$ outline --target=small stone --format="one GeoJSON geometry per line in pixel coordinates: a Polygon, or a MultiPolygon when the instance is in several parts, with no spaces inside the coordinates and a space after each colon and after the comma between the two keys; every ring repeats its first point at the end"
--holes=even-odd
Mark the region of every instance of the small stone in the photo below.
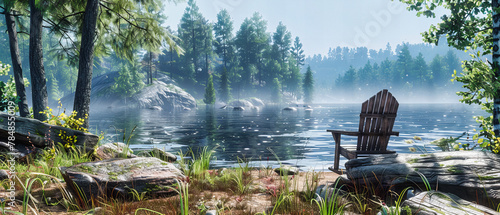
{"type": "Polygon", "coordinates": [[[102,160],[105,160],[115,158],[133,158],[138,156],[134,155],[132,150],[124,143],[118,142],[114,142],[116,143],[107,143],[98,147],[95,153],[98,158],[102,160]]]}
{"type": "Polygon", "coordinates": [[[5,170],[0,170],[0,181],[1,181],[8,178],[9,177],[9,173],[5,170]]]}
{"type": "Polygon", "coordinates": [[[245,110],[245,108],[240,106],[236,106],[238,107],[234,107],[233,110],[237,111],[241,111],[245,110]]]}
{"type": "Polygon", "coordinates": [[[275,169],[274,171],[278,174],[283,175],[294,175],[299,173],[299,169],[298,168],[287,165],[284,165],[280,167],[275,169]]]}
{"type": "Polygon", "coordinates": [[[163,110],[162,107],[158,106],[152,106],[148,109],[161,111],[163,110]]]}
{"type": "Polygon", "coordinates": [[[205,215],[217,215],[217,211],[215,210],[208,210],[210,211],[206,211],[205,215]]]}
{"type": "Polygon", "coordinates": [[[287,111],[296,111],[298,110],[294,107],[286,107],[282,110],[287,111]]]}

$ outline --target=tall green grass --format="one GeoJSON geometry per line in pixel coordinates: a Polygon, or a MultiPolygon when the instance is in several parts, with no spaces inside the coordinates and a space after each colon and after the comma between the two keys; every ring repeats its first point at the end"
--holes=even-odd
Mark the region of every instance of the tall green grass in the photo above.
{"type": "Polygon", "coordinates": [[[312,199],[310,203],[314,202],[318,206],[320,215],[332,215],[343,214],[345,208],[347,204],[341,204],[340,202],[341,196],[339,192],[342,186],[339,188],[337,188],[338,184],[340,180],[338,179],[337,179],[332,189],[332,193],[328,196],[328,191],[325,191],[325,199],[321,198],[322,197],[317,194],[317,199],[312,199]]]}

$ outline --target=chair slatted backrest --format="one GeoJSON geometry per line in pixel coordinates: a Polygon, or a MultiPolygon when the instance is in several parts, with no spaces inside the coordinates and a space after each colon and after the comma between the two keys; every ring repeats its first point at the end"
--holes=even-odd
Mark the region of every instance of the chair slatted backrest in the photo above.
{"type": "Polygon", "coordinates": [[[386,151],[390,134],[392,130],[397,113],[399,104],[397,101],[388,90],[384,89],[363,103],[360,116],[359,131],[361,133],[358,138],[357,151],[386,151]]]}

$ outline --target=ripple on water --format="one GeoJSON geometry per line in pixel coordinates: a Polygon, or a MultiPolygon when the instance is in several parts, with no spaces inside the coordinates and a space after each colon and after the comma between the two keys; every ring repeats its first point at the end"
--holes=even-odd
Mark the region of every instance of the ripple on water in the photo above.
{"type": "MultiPolygon", "coordinates": [[[[326,132],[327,129],[335,129],[357,131],[359,122],[359,104],[337,104],[314,107],[315,111],[307,113],[301,108],[296,112],[287,114],[282,114],[281,108],[264,107],[260,112],[247,111],[235,113],[227,110],[215,110],[211,113],[202,108],[187,112],[158,114],[150,111],[121,111],[92,114],[90,120],[91,126],[101,128],[106,134],[106,139],[111,140],[121,139],[123,132],[117,132],[111,125],[122,131],[129,133],[136,124],[137,128],[131,141],[131,149],[164,148],[168,151],[175,153],[180,149],[191,147],[195,148],[204,146],[213,147],[217,144],[223,146],[216,151],[217,160],[213,165],[218,166],[234,165],[238,156],[256,159],[263,158],[269,158],[270,162],[275,159],[269,148],[282,160],[292,164],[299,162],[302,167],[319,169],[332,164],[335,144],[330,133],[326,132]]],[[[462,135],[464,131],[480,130],[471,116],[483,113],[479,108],[462,104],[442,105],[418,105],[400,104],[398,115],[393,130],[401,133],[399,137],[392,136],[388,148],[399,153],[408,153],[411,146],[424,147],[429,150],[435,150],[428,142],[436,139],[462,135]],[[405,144],[404,139],[413,139],[415,135],[423,139],[412,144],[405,144]]],[[[342,135],[342,144],[355,144],[357,139],[342,135]]],[[[345,158],[341,157],[341,166],[345,162],[345,158]]]]}

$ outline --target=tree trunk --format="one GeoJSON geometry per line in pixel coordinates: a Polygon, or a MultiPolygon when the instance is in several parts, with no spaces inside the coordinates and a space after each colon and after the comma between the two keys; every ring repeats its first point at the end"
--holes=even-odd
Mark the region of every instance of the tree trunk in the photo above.
{"type": "Polygon", "coordinates": [[[15,82],[17,95],[20,100],[18,104],[19,108],[19,112],[21,117],[27,117],[29,114],[29,110],[27,100],[26,93],[23,76],[22,71],[22,66],[19,49],[18,45],[16,24],[11,15],[12,11],[9,9],[5,14],[6,24],[9,36],[10,49],[15,82]]]}
{"type": "Polygon", "coordinates": [[[99,0],[87,0],[82,30],[82,35],[79,60],[79,66],[78,77],[75,95],[74,105],[74,109],[77,113],[77,118],[83,118],[84,120],[82,127],[89,128],[88,118],[90,103],[93,65],[94,49],[94,40],[96,37],[96,25],[98,13],[99,0]]]}
{"type": "Polygon", "coordinates": [[[149,52],[149,78],[148,76],[149,80],[149,83],[152,84],[153,82],[152,67],[152,52],[149,52]]]}
{"type": "Polygon", "coordinates": [[[39,1],[39,5],[36,5],[35,0],[29,0],[30,10],[30,35],[29,56],[32,90],[33,110],[34,118],[42,121],[46,120],[46,115],[41,113],[45,110],[48,105],[48,99],[45,74],[43,61],[42,38],[42,25],[43,17],[41,9],[38,7],[43,7],[43,1],[39,1]]]}
{"type": "MultiPolygon", "coordinates": [[[[493,64],[493,70],[495,73],[495,75],[498,79],[500,76],[500,42],[499,44],[500,36],[500,14],[497,12],[500,6],[499,0],[492,0],[493,34],[493,54],[492,58],[493,64]]],[[[494,97],[493,116],[493,126],[494,132],[496,137],[500,137],[500,121],[499,123],[500,115],[500,89],[497,89],[496,93],[494,97]]]]}

